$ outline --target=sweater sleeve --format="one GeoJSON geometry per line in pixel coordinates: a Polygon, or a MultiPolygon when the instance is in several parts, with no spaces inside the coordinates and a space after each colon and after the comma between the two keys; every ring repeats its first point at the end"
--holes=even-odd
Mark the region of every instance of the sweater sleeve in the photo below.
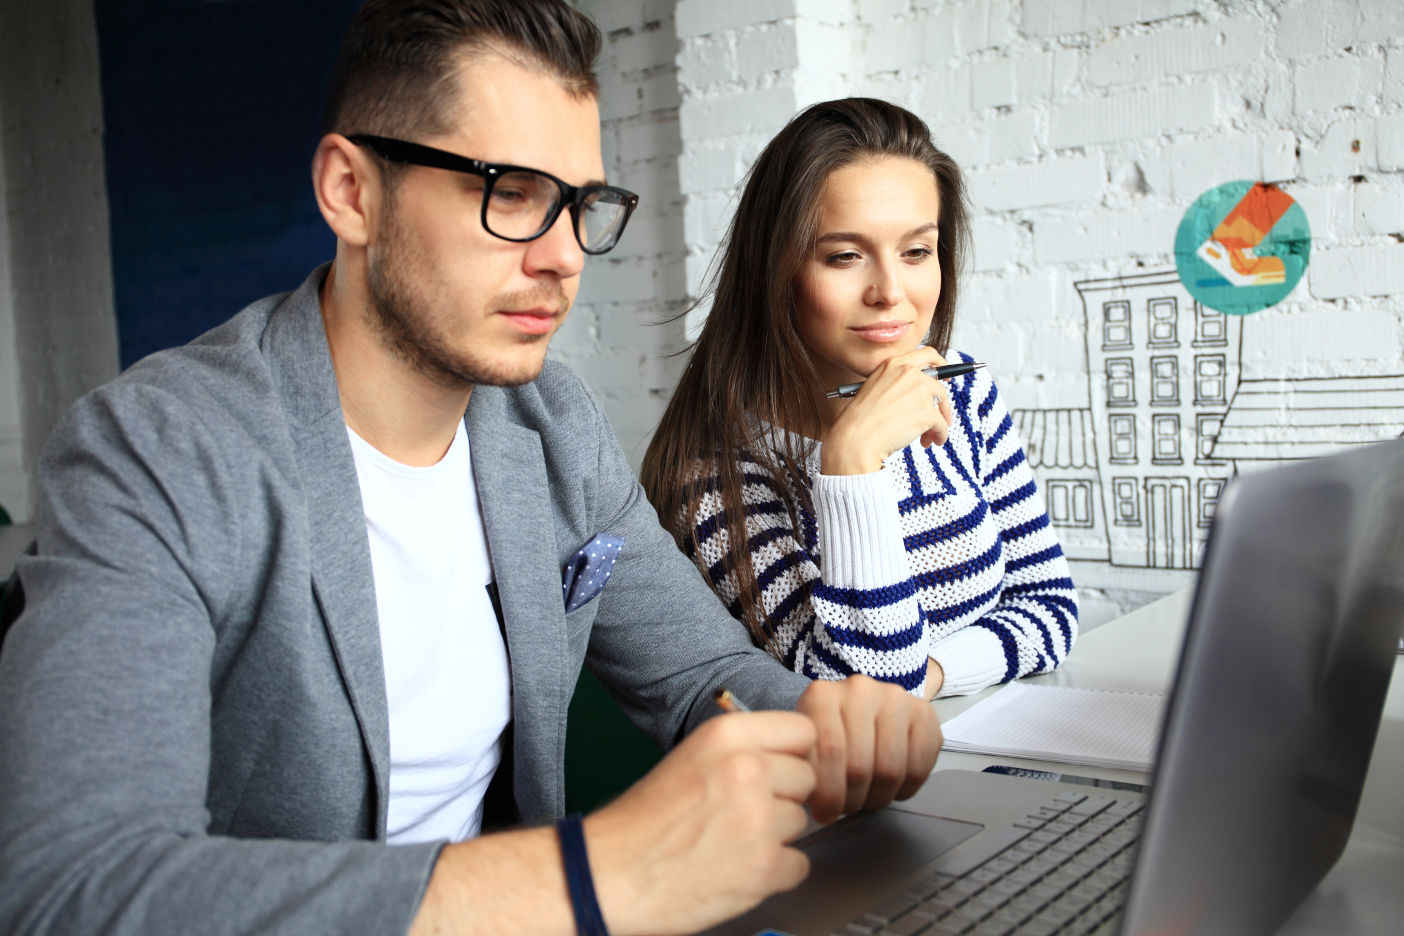
{"type": "MultiPolygon", "coordinates": [[[[785,504],[795,501],[791,492],[781,490],[756,463],[746,463],[743,502],[750,560],[760,589],[766,632],[785,665],[811,678],[840,679],[857,672],[899,685],[917,695],[924,684],[926,661],[923,622],[906,556],[896,499],[888,468],[864,476],[815,476],[811,493],[815,513],[798,508],[798,530],[785,504]]],[[[694,542],[708,569],[709,580],[736,617],[741,615],[735,571],[728,563],[725,516],[714,484],[694,517],[694,542]]]]}
{"type": "Polygon", "coordinates": [[[933,643],[930,653],[947,671],[941,695],[971,693],[994,683],[1053,670],[1064,660],[1077,636],[1077,596],[1066,562],[1009,413],[992,380],[985,376],[969,385],[976,447],[974,473],[998,530],[1005,565],[997,601],[968,627],[933,643]]]}

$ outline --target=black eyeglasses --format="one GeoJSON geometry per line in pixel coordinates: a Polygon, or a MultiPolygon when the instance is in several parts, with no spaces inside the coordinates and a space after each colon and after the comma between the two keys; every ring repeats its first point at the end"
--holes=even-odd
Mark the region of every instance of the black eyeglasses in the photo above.
{"type": "Polygon", "coordinates": [[[546,172],[519,166],[485,162],[416,143],[373,135],[355,134],[347,137],[353,143],[367,148],[388,161],[472,174],[484,178],[481,219],[484,229],[496,237],[513,242],[527,242],[542,236],[557,220],[562,210],[568,205],[577,241],[586,254],[601,255],[613,249],[638,201],[637,195],[624,189],[605,185],[574,186],[546,172]]]}

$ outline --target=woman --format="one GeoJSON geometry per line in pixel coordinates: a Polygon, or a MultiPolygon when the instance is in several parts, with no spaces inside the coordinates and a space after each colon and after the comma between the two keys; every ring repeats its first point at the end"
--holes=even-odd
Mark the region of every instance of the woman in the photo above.
{"type": "Polygon", "coordinates": [[[816,104],[795,117],[765,149],[752,169],[721,256],[712,308],[646,456],[642,480],[660,516],[754,639],[791,668],[815,678],[839,679],[858,671],[926,696],[961,694],[1058,666],[1075,640],[1077,605],[1067,566],[1002,400],[983,369],[943,383],[922,369],[971,357],[947,352],[968,229],[960,169],[932,143],[926,124],[905,109],[869,98],[816,104]],[[853,398],[828,398],[825,391],[863,380],[853,398]]]}

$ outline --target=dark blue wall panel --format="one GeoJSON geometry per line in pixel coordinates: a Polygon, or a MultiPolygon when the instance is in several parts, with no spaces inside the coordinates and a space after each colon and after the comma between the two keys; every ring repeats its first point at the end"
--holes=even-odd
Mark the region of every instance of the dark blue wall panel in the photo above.
{"type": "Polygon", "coordinates": [[[314,265],[331,258],[335,241],[318,214],[309,183],[310,165],[336,50],[358,0],[144,0],[96,0],[105,124],[105,145],[115,300],[122,365],[127,366],[148,353],[185,342],[226,319],[255,298],[294,288],[314,265]]]}

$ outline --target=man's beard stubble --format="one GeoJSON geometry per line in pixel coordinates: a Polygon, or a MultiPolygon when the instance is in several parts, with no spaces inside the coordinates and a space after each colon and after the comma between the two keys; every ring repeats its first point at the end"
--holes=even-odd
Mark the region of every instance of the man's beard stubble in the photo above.
{"type": "MultiPolygon", "coordinates": [[[[510,370],[499,363],[473,355],[470,348],[457,353],[445,341],[426,298],[404,275],[406,253],[410,251],[393,209],[387,213],[380,232],[380,250],[371,257],[366,272],[370,322],[385,347],[427,377],[445,387],[458,388],[480,384],[496,386],[518,386],[534,380],[540,374],[540,366],[528,373],[510,370]]],[[[558,283],[531,290],[500,294],[491,300],[489,310],[530,308],[543,305],[568,310],[570,300],[558,283]]],[[[550,334],[540,336],[522,336],[522,343],[549,341],[550,334]]]]}

